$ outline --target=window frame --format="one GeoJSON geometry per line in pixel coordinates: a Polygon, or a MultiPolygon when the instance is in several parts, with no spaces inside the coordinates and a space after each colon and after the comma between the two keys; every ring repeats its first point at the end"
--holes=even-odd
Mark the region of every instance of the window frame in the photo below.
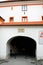
{"type": "Polygon", "coordinates": [[[9,19],[10,22],[14,22],[14,17],[11,17],[9,19]],[[12,20],[10,19],[12,18],[12,20]]]}
{"type": "Polygon", "coordinates": [[[27,11],[27,5],[22,5],[22,11],[27,11]]]}
{"type": "Polygon", "coordinates": [[[43,15],[42,17],[42,22],[43,20],[43,15]]]}
{"type": "Polygon", "coordinates": [[[29,22],[28,21],[28,17],[26,16],[22,16],[22,22],[29,22]],[[24,19],[24,20],[23,21],[23,19],[24,19]],[[25,20],[26,18],[26,21],[25,20]]]}

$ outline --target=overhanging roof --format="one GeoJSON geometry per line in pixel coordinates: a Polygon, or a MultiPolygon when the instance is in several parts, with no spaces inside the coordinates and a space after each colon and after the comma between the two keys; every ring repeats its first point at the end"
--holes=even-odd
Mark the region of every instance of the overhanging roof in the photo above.
{"type": "Polygon", "coordinates": [[[0,6],[6,6],[13,5],[17,5],[22,4],[20,5],[29,4],[43,4],[43,1],[4,1],[6,2],[2,1],[4,2],[0,2],[0,6]]]}

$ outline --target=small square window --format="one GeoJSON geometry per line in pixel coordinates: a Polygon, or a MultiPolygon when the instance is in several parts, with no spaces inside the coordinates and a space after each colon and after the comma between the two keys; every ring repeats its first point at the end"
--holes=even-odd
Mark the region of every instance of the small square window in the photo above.
{"type": "Polygon", "coordinates": [[[14,21],[14,17],[10,17],[9,21],[12,22],[14,21]]]}
{"type": "Polygon", "coordinates": [[[27,5],[22,5],[22,11],[27,11],[27,5]]]}
{"type": "Polygon", "coordinates": [[[23,16],[22,18],[22,22],[27,22],[28,20],[27,16],[23,16]]]}

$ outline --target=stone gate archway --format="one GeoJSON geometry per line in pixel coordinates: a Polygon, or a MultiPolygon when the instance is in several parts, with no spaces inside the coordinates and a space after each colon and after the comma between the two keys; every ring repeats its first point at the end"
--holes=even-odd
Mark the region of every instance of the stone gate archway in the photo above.
{"type": "Polygon", "coordinates": [[[29,37],[25,36],[16,36],[11,38],[10,38],[7,43],[7,54],[11,56],[22,55],[23,55],[31,57],[36,57],[36,41],[33,39],[29,37]]]}

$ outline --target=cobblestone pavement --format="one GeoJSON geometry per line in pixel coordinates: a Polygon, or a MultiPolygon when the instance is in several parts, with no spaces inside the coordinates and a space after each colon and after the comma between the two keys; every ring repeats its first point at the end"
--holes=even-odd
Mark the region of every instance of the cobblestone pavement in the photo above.
{"type": "Polygon", "coordinates": [[[32,58],[27,57],[29,58],[22,57],[18,57],[14,58],[15,57],[11,58],[10,58],[6,60],[0,60],[0,65],[43,65],[43,60],[36,61],[36,59],[32,58]]]}

